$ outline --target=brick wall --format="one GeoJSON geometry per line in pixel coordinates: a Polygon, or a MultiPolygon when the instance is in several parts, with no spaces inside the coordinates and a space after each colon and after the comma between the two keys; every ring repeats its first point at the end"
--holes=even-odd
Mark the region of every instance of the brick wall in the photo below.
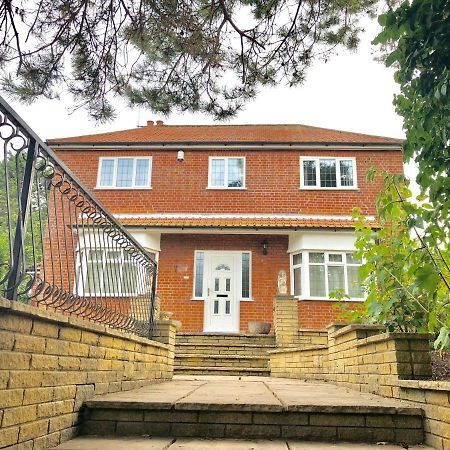
{"type": "Polygon", "coordinates": [[[19,450],[37,450],[54,446],[74,436],[77,432],[80,410],[84,401],[97,394],[133,389],[150,383],[171,379],[173,372],[175,326],[170,322],[157,323],[156,338],[166,344],[142,338],[23,304],[0,299],[0,448],[6,447],[19,450]]]}
{"type": "Polygon", "coordinates": [[[429,335],[409,333],[381,333],[382,326],[352,325],[346,326],[342,324],[328,327],[328,345],[283,349],[270,352],[270,360],[271,376],[330,381],[348,388],[413,402],[424,411],[424,421],[426,440],[428,444],[439,450],[450,450],[450,382],[424,381],[430,378],[431,374],[429,335]]]}
{"type": "Polygon", "coordinates": [[[279,270],[284,269],[289,275],[289,257],[287,253],[288,236],[262,235],[246,235],[166,234],[161,236],[161,249],[158,272],[158,293],[162,299],[161,310],[174,312],[172,319],[182,321],[182,331],[203,331],[203,301],[192,300],[193,292],[194,250],[225,250],[252,251],[252,293],[253,301],[241,301],[240,306],[240,326],[242,331],[248,331],[248,322],[253,321],[273,322],[273,298],[277,289],[277,278],[279,270]],[[262,243],[265,239],[269,245],[268,255],[262,255],[262,243]]]}
{"type": "Polygon", "coordinates": [[[85,184],[89,190],[95,188],[98,169],[99,156],[153,156],[152,190],[95,190],[95,194],[109,211],[134,213],[165,212],[285,213],[322,214],[350,214],[353,207],[358,206],[367,214],[374,214],[374,206],[376,195],[380,188],[380,183],[366,183],[365,176],[370,167],[377,166],[395,173],[403,173],[402,155],[400,151],[331,151],[327,150],[319,151],[260,150],[256,151],[202,151],[185,149],[185,162],[176,163],[176,151],[139,151],[123,149],[124,150],[91,150],[87,151],[59,150],[58,155],[85,184]],[[319,191],[299,189],[300,179],[299,157],[309,155],[356,157],[357,164],[358,190],[352,191],[319,191]],[[246,190],[208,190],[208,156],[246,156],[246,190]]]}

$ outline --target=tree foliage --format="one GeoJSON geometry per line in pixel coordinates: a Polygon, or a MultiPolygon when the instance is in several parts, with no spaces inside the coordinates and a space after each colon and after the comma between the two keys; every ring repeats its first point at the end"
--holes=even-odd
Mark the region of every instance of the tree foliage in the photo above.
{"type": "Polygon", "coordinates": [[[66,87],[74,96],[79,105],[85,105],[93,117],[99,120],[110,118],[114,113],[110,100],[115,95],[126,96],[132,105],[141,105],[168,115],[172,110],[208,112],[220,120],[229,117],[237,112],[246,101],[254,97],[259,86],[284,82],[294,86],[304,80],[306,69],[316,57],[326,58],[340,46],[354,49],[358,42],[360,16],[374,13],[375,0],[267,0],[5,0],[0,7],[0,64],[5,74],[3,88],[24,102],[40,97],[54,98],[66,87]]]}
{"type": "MultiPolygon", "coordinates": [[[[376,209],[381,228],[373,229],[373,225],[356,209],[357,225],[356,254],[365,261],[360,271],[368,297],[363,310],[353,312],[353,318],[384,324],[389,331],[422,332],[430,332],[438,335],[435,345],[440,348],[450,347],[450,239],[441,224],[429,222],[434,218],[434,210],[432,204],[424,202],[424,197],[413,198],[408,181],[399,175],[377,174],[384,177],[384,187],[377,199],[376,209]]],[[[368,174],[371,179],[375,176],[376,171],[372,171],[368,174]]]]}
{"type": "Polygon", "coordinates": [[[439,222],[446,233],[450,234],[450,48],[450,0],[407,0],[395,8],[380,16],[379,21],[384,28],[374,42],[392,48],[386,59],[386,64],[396,66],[395,80],[400,84],[400,94],[396,96],[394,102],[397,113],[403,117],[406,140],[403,147],[405,161],[415,160],[419,168],[417,180],[424,194],[428,195],[434,208],[430,223],[439,222]]]}

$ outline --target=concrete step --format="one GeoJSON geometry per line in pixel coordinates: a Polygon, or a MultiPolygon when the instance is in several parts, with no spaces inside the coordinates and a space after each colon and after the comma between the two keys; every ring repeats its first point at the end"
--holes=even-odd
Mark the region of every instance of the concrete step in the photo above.
{"type": "Polygon", "coordinates": [[[348,390],[325,383],[306,383],[296,380],[218,377],[196,377],[178,377],[173,381],[149,386],[131,391],[104,395],[87,401],[82,431],[84,435],[115,436],[142,436],[253,439],[299,439],[317,441],[387,442],[414,445],[422,443],[424,438],[422,416],[422,410],[400,401],[348,390]]]}
{"type": "MultiPolygon", "coordinates": [[[[81,436],[57,446],[55,450],[97,450],[107,448],[113,450],[231,450],[247,450],[251,449],[256,450],[401,450],[401,448],[395,445],[384,445],[357,443],[344,443],[314,442],[290,440],[252,440],[218,439],[175,438],[169,437],[165,438],[157,437],[111,437],[107,438],[101,437],[81,436]]],[[[408,450],[434,450],[430,447],[417,446],[411,446],[408,450]]]]}
{"type": "Polygon", "coordinates": [[[269,368],[269,356],[254,356],[232,355],[226,355],[186,354],[182,354],[176,353],[175,360],[175,367],[183,366],[184,367],[212,367],[210,368],[219,367],[237,367],[260,368],[269,368]]]}
{"type": "Polygon", "coordinates": [[[239,376],[270,376],[270,369],[266,367],[258,367],[236,366],[188,366],[184,365],[182,366],[174,366],[174,371],[176,374],[189,375],[216,375],[239,376]]]}
{"type": "Polygon", "coordinates": [[[242,343],[237,345],[210,343],[199,344],[187,343],[178,343],[175,348],[175,352],[178,354],[198,354],[221,355],[233,355],[256,356],[266,356],[268,351],[276,349],[276,345],[266,344],[248,344],[242,343]]]}

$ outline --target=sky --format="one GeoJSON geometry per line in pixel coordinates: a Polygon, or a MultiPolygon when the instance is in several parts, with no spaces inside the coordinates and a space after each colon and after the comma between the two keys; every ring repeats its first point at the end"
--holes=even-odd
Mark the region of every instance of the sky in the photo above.
{"type": "MultiPolygon", "coordinates": [[[[316,61],[306,74],[306,81],[303,85],[291,88],[281,86],[262,89],[256,99],[247,104],[244,110],[228,123],[235,124],[258,123],[296,123],[398,138],[403,138],[402,120],[395,112],[392,102],[394,94],[398,92],[398,87],[393,78],[393,70],[374,60],[375,49],[371,44],[372,39],[378,34],[379,27],[376,21],[367,19],[363,24],[365,30],[358,50],[354,52],[342,50],[327,62],[316,61]]],[[[133,128],[139,125],[145,125],[146,121],[162,119],[166,124],[214,124],[213,118],[202,114],[173,114],[168,117],[162,117],[144,109],[136,110],[129,109],[123,101],[117,101],[117,119],[107,124],[98,125],[90,119],[85,111],[79,110],[70,115],[71,100],[69,96],[65,96],[60,100],[40,100],[30,106],[12,102],[13,107],[44,140],[57,137],[63,137],[133,128]]],[[[407,166],[404,171],[411,177],[414,173],[414,166],[407,166]]]]}

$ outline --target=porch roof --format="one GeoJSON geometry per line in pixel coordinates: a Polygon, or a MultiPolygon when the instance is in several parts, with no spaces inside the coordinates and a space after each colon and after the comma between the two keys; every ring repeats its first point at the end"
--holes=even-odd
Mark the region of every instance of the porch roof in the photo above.
{"type": "MultiPolygon", "coordinates": [[[[349,217],[341,218],[301,218],[275,217],[253,218],[247,217],[233,218],[229,217],[225,218],[209,217],[118,217],[119,221],[125,226],[136,227],[169,228],[176,228],[180,229],[191,228],[213,228],[224,229],[241,228],[264,229],[292,229],[315,228],[330,228],[355,229],[355,221],[349,217]]],[[[373,227],[378,225],[373,220],[373,227]]]]}

